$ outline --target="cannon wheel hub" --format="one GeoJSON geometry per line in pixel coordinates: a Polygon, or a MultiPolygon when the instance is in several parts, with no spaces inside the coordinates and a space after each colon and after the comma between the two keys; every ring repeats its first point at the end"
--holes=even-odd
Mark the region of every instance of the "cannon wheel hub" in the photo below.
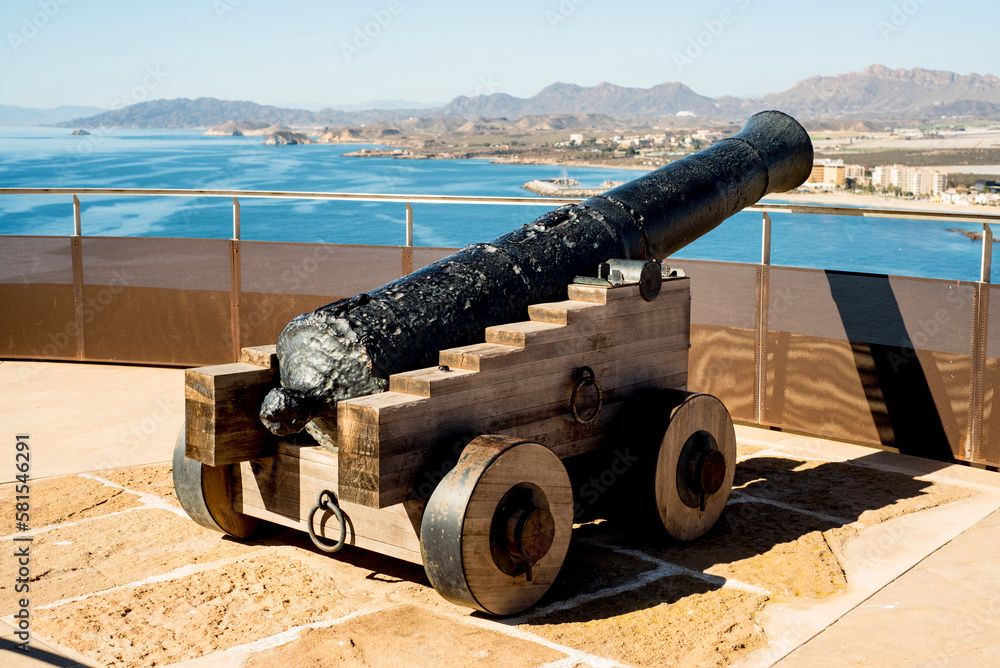
{"type": "Polygon", "coordinates": [[[433,586],[445,599],[495,615],[517,614],[537,602],[553,583],[560,570],[568,549],[572,530],[573,500],[571,483],[562,462],[552,451],[542,445],[504,436],[480,436],[467,445],[456,466],[444,476],[427,503],[421,525],[421,549],[426,573],[433,586]]]}
{"type": "Polygon", "coordinates": [[[711,529],[723,511],[730,495],[736,464],[736,444],[735,431],[728,411],[719,399],[707,394],[690,394],[673,411],[660,447],[656,468],[655,494],[657,509],[664,526],[670,535],[684,541],[696,539],[711,529]]]}

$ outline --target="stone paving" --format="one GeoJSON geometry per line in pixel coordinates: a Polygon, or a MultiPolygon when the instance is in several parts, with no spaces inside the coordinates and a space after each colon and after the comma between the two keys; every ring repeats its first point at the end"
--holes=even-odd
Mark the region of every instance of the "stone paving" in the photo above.
{"type": "MultiPolygon", "coordinates": [[[[168,461],[183,410],[178,370],[4,362],[0,364],[0,389],[20,388],[26,402],[0,423],[0,439],[11,445],[18,430],[30,430],[32,442],[31,654],[16,652],[14,577],[0,579],[0,666],[178,666],[364,665],[375,666],[668,666],[992,665],[1000,655],[1000,588],[994,575],[1000,560],[1000,474],[925,461],[841,443],[738,426],[739,456],[733,498],[715,529],[698,541],[678,545],[612,507],[598,519],[578,526],[562,574],[542,602],[515,618],[493,619],[450,604],[435,593],[420,567],[350,547],[332,557],[316,551],[303,533],[279,529],[259,541],[237,541],[202,528],[186,517],[173,495],[168,461]],[[82,432],[72,421],[46,422],[36,391],[47,397],[74,395],[72,412],[93,417],[82,432]],[[114,438],[100,423],[100,411],[113,404],[114,438]],[[143,419],[159,408],[163,414],[143,427],[143,419]],[[119,391],[101,375],[102,369],[115,378],[119,391]]],[[[0,574],[15,573],[12,474],[0,469],[0,539],[0,574]]]]}

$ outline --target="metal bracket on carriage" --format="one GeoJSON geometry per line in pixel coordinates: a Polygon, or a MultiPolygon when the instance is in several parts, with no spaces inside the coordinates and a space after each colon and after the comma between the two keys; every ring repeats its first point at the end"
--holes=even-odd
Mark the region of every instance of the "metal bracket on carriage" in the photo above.
{"type": "Polygon", "coordinates": [[[585,276],[578,276],[572,281],[577,284],[592,285],[607,287],[614,287],[630,285],[639,285],[642,298],[648,302],[653,301],[658,295],[663,281],[687,276],[683,270],[669,267],[660,260],[636,260],[610,259],[598,265],[597,277],[585,276]]]}

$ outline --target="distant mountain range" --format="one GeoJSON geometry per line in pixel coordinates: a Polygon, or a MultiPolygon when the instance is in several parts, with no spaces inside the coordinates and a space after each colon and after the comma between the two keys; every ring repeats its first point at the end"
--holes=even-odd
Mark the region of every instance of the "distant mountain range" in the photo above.
{"type": "Polygon", "coordinates": [[[61,106],[49,109],[21,107],[5,105],[0,105],[0,126],[39,125],[53,124],[83,116],[91,116],[105,112],[101,108],[85,106],[61,106]]]}
{"type": "Polygon", "coordinates": [[[510,118],[559,114],[603,114],[615,119],[646,119],[683,116],[720,120],[740,120],[761,109],[780,109],[802,119],[926,120],[957,116],[1000,120],[1000,79],[991,75],[959,75],[951,72],[920,69],[894,70],[874,64],[860,72],[828,77],[816,76],[798,83],[786,91],[749,99],[727,96],[716,98],[703,97],[682,83],[664,83],[648,89],[623,87],[608,83],[587,87],[556,82],[530,98],[519,98],[501,93],[471,97],[462,96],[441,107],[424,108],[349,110],[324,109],[319,111],[281,108],[242,101],[227,101],[211,98],[160,100],[139,103],[125,108],[53,124],[62,127],[192,128],[206,128],[232,120],[302,127],[349,126],[419,117],[510,118]]]}
{"type": "Polygon", "coordinates": [[[166,129],[207,128],[232,120],[276,124],[293,127],[317,127],[362,124],[385,120],[395,120],[420,115],[428,115],[428,111],[419,109],[347,111],[328,109],[313,111],[262,105],[247,101],[230,101],[204,97],[192,100],[187,98],[143,102],[93,116],[52,124],[58,127],[166,129]]]}

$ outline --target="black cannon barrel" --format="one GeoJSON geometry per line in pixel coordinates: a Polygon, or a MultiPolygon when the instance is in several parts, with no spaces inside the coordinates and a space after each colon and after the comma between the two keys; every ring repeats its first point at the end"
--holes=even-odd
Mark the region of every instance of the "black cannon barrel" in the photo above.
{"type": "Polygon", "coordinates": [[[323,442],[321,422],[335,414],[337,401],[386,390],[390,374],[436,364],[439,350],[482,341],[487,326],[527,319],[528,305],[565,298],[566,285],[577,275],[593,275],[599,263],[611,258],[638,259],[665,258],[717,226],[725,219],[768,194],[793,189],[809,178],[814,154],[808,134],[792,117],[773,110],[753,115],[737,135],[581,203],[558,208],[519,229],[486,243],[467,246],[450,256],[370,292],[325,306],[294,319],[279,336],[277,347],[281,385],[268,394],[261,408],[261,421],[278,436],[298,432],[314,419],[310,432],[323,442]]]}

